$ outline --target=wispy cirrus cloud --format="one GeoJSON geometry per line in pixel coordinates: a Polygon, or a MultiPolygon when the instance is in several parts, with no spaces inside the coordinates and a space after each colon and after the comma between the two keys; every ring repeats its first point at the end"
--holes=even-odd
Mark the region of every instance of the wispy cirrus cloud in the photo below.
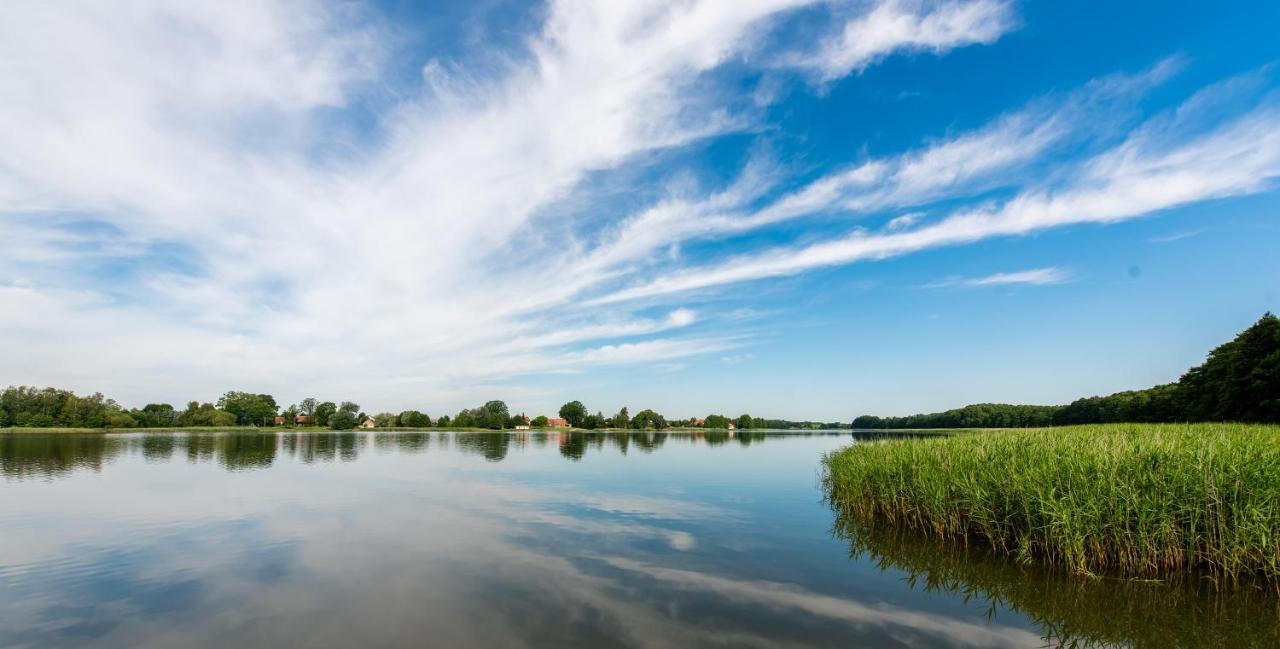
{"type": "Polygon", "coordinates": [[[939,53],[960,47],[977,44],[989,44],[1017,26],[1016,14],[1009,2],[993,0],[962,0],[938,2],[928,2],[917,0],[894,0],[876,5],[870,10],[849,20],[840,32],[824,40],[819,52],[794,59],[794,64],[814,69],[820,81],[830,81],[863,69],[891,53],[899,51],[917,51],[939,53]]]}
{"type": "Polygon", "coordinates": [[[1070,273],[1058,267],[1046,267],[1019,271],[994,273],[986,276],[969,278],[961,277],[951,277],[923,285],[922,288],[930,289],[956,287],[983,287],[1017,285],[1047,285],[1063,283],[1070,279],[1070,273]]]}
{"type": "Polygon", "coordinates": [[[753,339],[745,323],[774,310],[734,304],[723,314],[690,298],[732,284],[1076,223],[1118,221],[1185,203],[1264,190],[1276,174],[1275,100],[1246,78],[1207,90],[1183,107],[1137,124],[1135,104],[1179,67],[1176,58],[1137,74],[1110,76],[997,115],[978,128],[921,135],[911,145],[873,157],[852,149],[816,171],[768,152],[769,104],[785,99],[785,84],[745,91],[760,76],[782,75],[829,84],[892,56],[995,43],[1020,23],[1014,3],[987,0],[838,2],[799,0],[599,2],[552,0],[525,31],[497,42],[479,64],[460,54],[403,50],[398,30],[372,6],[316,0],[231,0],[213,5],[145,0],[107,5],[21,1],[6,5],[0,27],[0,253],[0,349],[11,380],[107,391],[123,399],[182,399],[240,386],[296,398],[291,389],[333,395],[369,390],[395,408],[428,395],[457,406],[498,386],[520,393],[522,375],[610,366],[675,367],[695,358],[741,355],[753,339]],[[652,190],[687,171],[669,160],[726,135],[761,142],[757,155],[723,185],[671,182],[667,193],[652,190]],[[635,210],[562,209],[584,198],[593,179],[615,173],[626,178],[613,191],[635,210]],[[801,12],[814,21],[805,38],[775,33],[801,12]],[[408,56],[421,73],[406,81],[395,74],[408,56]],[[856,218],[863,227],[834,233],[831,224],[856,218]]]}
{"type": "Polygon", "coordinates": [[[1118,222],[1187,203],[1264,191],[1280,176],[1280,97],[1272,92],[1260,92],[1248,76],[1204,89],[1173,111],[1150,119],[1119,144],[1082,162],[1057,186],[1031,187],[1000,203],[958,210],[945,218],[907,230],[873,232],[860,229],[845,237],[800,247],[774,249],[731,259],[719,265],[660,275],[649,282],[603,295],[594,302],[604,304],[668,295],[751,280],[792,275],[811,269],[903,255],[925,249],[968,243],[998,236],[1017,236],[1070,224],[1118,222]],[[1236,116],[1206,127],[1202,110],[1208,104],[1220,109],[1226,95],[1237,95],[1236,116]]]}
{"type": "MultiPolygon", "coordinates": [[[[772,191],[783,171],[760,161],[752,162],[731,186],[703,198],[681,197],[662,201],[625,220],[583,261],[579,291],[615,277],[603,271],[614,265],[652,258],[656,251],[692,240],[731,236],[806,217],[836,214],[858,216],[888,209],[915,208],[940,200],[975,196],[991,190],[1023,184],[1045,173],[1040,167],[1061,147],[1078,143],[1088,133],[1100,133],[1132,111],[1131,106],[1154,87],[1164,82],[1183,65],[1177,57],[1166,59],[1136,75],[1119,74],[1097,79],[1062,97],[1043,97],[971,131],[958,133],[893,157],[873,159],[823,175],[793,190],[757,203],[772,191]]],[[[922,211],[896,217],[885,230],[900,230],[924,217],[922,211]]]]}
{"type": "MultiPolygon", "coordinates": [[[[454,394],[458,384],[556,368],[662,361],[723,351],[740,344],[737,332],[654,338],[695,325],[695,311],[674,307],[664,317],[634,310],[582,311],[578,294],[605,278],[628,276],[625,250],[595,247],[578,236],[577,224],[545,211],[568,198],[587,175],[620,166],[647,152],[678,147],[753,125],[754,116],[727,108],[732,86],[717,87],[712,72],[758,47],[752,37],[798,9],[829,10],[815,0],[598,2],[554,0],[520,46],[474,75],[462,61],[422,60],[422,85],[387,88],[387,63],[405,54],[394,29],[372,7],[315,0],[228,1],[213,6],[142,0],[113,6],[25,2],[8,5],[0,25],[0,141],[0,217],[8,242],[0,263],[0,300],[7,313],[40,314],[45,325],[38,333],[24,315],[0,323],[7,365],[15,378],[109,391],[124,398],[152,394],[161,367],[172,396],[208,393],[249,378],[263,390],[304,384],[315,391],[344,391],[378,377],[396,402],[423,391],[454,394]],[[110,228],[107,238],[63,228],[69,218],[110,228]],[[78,271],[90,243],[99,261],[78,271]],[[157,264],[159,251],[183,264],[157,264]]],[[[919,29],[876,42],[876,57],[922,47],[921,33],[951,30],[946,40],[987,42],[991,36],[966,37],[938,13],[894,4],[899,16],[923,12],[919,29]]],[[[774,182],[763,172],[759,183],[742,183],[725,202],[736,205],[774,182]]],[[[679,221],[657,216],[630,231],[638,240],[679,221]]]]}
{"type": "Polygon", "coordinates": [[[1188,230],[1177,232],[1167,235],[1156,237],[1149,239],[1150,243],[1170,243],[1198,236],[1206,231],[1204,228],[1198,228],[1196,229],[1188,230]]]}

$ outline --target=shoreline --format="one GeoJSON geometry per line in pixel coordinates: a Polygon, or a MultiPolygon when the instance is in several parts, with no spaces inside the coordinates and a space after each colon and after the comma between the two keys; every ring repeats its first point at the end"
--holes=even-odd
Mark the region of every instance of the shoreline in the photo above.
{"type": "Polygon", "coordinates": [[[578,428],[534,428],[526,430],[477,428],[471,427],[418,427],[334,429],[323,427],[295,427],[215,426],[209,427],[106,428],[16,427],[0,428],[0,435],[80,434],[193,433],[267,433],[274,432],[297,433],[350,433],[361,432],[376,433],[447,432],[470,433],[551,433],[555,432],[590,433],[764,433],[779,434],[842,433],[892,435],[903,432],[945,435],[943,431],[851,431],[847,429],[741,429],[732,431],[728,429],[716,428],[623,429],[619,428],[588,429],[578,428]]]}

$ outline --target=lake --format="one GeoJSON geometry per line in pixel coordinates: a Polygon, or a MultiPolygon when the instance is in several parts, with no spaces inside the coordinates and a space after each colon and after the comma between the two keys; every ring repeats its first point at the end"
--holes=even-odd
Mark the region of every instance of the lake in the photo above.
{"type": "Polygon", "coordinates": [[[1217,591],[1202,584],[1165,584],[1055,574],[965,549],[839,520],[822,498],[821,454],[864,439],[846,432],[817,434],[363,433],[257,433],[0,435],[0,647],[1036,647],[1066,643],[1143,647],[1280,647],[1280,599],[1264,586],[1217,591]]]}

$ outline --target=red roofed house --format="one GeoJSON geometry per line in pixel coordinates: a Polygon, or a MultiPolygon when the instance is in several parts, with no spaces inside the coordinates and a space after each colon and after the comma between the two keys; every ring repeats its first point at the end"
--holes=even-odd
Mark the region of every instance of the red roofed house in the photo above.
{"type": "Polygon", "coordinates": [[[309,422],[309,417],[305,415],[297,415],[294,419],[295,425],[307,425],[309,422]]]}
{"type": "Polygon", "coordinates": [[[274,419],[274,425],[280,426],[286,424],[286,418],[283,416],[276,416],[274,419]]]}
{"type": "Polygon", "coordinates": [[[548,427],[557,428],[569,428],[569,423],[567,419],[561,418],[549,418],[547,424],[548,427]]]}

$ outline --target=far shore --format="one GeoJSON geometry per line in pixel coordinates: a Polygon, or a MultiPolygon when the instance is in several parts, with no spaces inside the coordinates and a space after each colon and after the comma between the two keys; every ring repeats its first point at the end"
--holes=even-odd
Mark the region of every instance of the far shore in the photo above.
{"type": "Polygon", "coordinates": [[[594,429],[555,427],[522,429],[495,429],[468,427],[382,427],[343,429],[333,429],[325,427],[243,426],[217,427],[104,428],[26,427],[0,428],[0,435],[9,434],[102,434],[125,433],[183,433],[214,432],[237,433],[293,432],[312,433],[351,433],[360,432],[383,433],[425,432],[492,433],[548,433],[552,432],[607,433],[735,432],[800,434],[832,431],[891,435],[901,433],[938,435],[956,431],[926,430],[880,430],[852,431],[845,429],[738,429],[687,427],[660,429],[638,429],[608,428],[594,429]]]}

